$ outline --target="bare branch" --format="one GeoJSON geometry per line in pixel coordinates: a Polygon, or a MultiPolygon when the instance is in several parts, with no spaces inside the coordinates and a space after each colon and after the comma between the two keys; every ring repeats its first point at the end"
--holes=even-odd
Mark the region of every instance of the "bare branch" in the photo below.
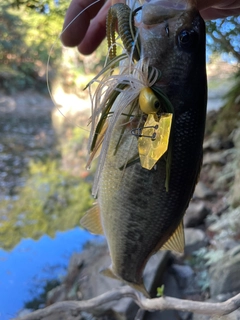
{"type": "Polygon", "coordinates": [[[235,58],[239,61],[240,61],[240,53],[235,50],[234,49],[229,40],[219,32],[216,31],[217,35],[218,33],[219,38],[214,35],[214,33],[211,33],[211,36],[215,42],[220,44],[224,49],[225,47],[226,52],[231,52],[235,58]]]}
{"type": "MultiPolygon", "coordinates": [[[[151,299],[146,298],[128,286],[125,286],[118,289],[112,290],[89,300],[81,301],[65,301],[56,303],[50,306],[36,311],[21,318],[21,320],[40,320],[53,314],[64,312],[69,313],[75,316],[79,315],[81,311],[83,311],[91,313],[93,309],[95,309],[107,303],[120,300],[122,298],[130,297],[137,303],[142,310],[154,311],[161,310],[172,310],[187,311],[195,313],[220,316],[228,314],[234,311],[240,307],[240,294],[238,294],[224,302],[218,303],[200,302],[196,301],[179,299],[170,297],[163,297],[151,299]]],[[[20,320],[20,318],[16,318],[12,320],[20,320]]]]}

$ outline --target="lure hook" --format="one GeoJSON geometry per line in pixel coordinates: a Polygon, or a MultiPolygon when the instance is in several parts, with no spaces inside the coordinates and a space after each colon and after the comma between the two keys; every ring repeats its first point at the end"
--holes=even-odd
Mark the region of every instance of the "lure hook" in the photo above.
{"type": "Polygon", "coordinates": [[[139,138],[142,137],[146,138],[150,138],[151,140],[155,140],[156,138],[156,130],[157,130],[159,126],[157,125],[153,126],[151,126],[139,127],[131,130],[131,134],[139,138]],[[146,135],[142,134],[143,130],[145,130],[146,129],[153,129],[154,131],[152,135],[146,135]]]}

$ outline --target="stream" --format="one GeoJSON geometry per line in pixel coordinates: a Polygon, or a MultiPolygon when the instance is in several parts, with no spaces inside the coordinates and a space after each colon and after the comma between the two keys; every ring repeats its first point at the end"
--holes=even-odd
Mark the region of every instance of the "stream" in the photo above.
{"type": "MultiPolygon", "coordinates": [[[[20,310],[25,309],[25,303],[33,300],[39,296],[43,291],[44,286],[52,280],[60,280],[65,276],[70,257],[75,252],[80,252],[86,242],[97,238],[82,230],[78,225],[79,218],[73,219],[69,213],[69,220],[67,211],[58,209],[69,204],[73,214],[79,207],[75,202],[82,195],[90,198],[90,185],[84,180],[63,174],[61,169],[56,164],[61,158],[52,121],[53,104],[49,98],[30,91],[31,92],[22,92],[10,97],[0,93],[0,248],[0,320],[7,320],[16,316],[20,310]],[[76,197],[71,199],[67,188],[72,194],[76,193],[76,197]],[[78,189],[81,182],[85,189],[78,189]],[[55,206],[60,213],[56,212],[55,206]]],[[[90,206],[90,200],[78,210],[84,211],[86,206],[90,206]]]]}

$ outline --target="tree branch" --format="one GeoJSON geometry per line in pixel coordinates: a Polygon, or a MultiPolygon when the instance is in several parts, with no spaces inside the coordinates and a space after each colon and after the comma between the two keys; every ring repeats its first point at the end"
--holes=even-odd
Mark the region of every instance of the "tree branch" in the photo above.
{"type": "Polygon", "coordinates": [[[220,44],[221,46],[221,47],[225,48],[226,52],[231,52],[235,58],[239,61],[240,61],[240,53],[235,50],[234,49],[230,42],[226,37],[227,36],[222,35],[221,32],[214,31],[218,34],[219,38],[218,38],[212,33],[211,32],[211,36],[215,42],[220,44]]]}
{"type": "MultiPolygon", "coordinates": [[[[201,314],[222,316],[231,313],[240,307],[240,293],[224,302],[218,303],[201,302],[189,300],[185,300],[169,297],[163,297],[151,299],[146,298],[128,286],[125,286],[108,292],[89,300],[81,301],[68,301],[58,302],[48,307],[35,311],[28,315],[21,317],[21,320],[40,320],[51,315],[62,312],[68,313],[74,316],[79,315],[81,311],[83,311],[91,313],[93,309],[96,309],[105,304],[113,301],[117,301],[122,298],[130,297],[137,303],[142,310],[154,311],[161,310],[172,310],[187,311],[201,314]]],[[[16,318],[12,320],[20,320],[20,318],[16,318]]]]}

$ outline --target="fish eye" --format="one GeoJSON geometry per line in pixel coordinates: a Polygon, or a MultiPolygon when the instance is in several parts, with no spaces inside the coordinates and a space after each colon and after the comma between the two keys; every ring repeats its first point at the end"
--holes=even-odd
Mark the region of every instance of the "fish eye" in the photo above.
{"type": "Polygon", "coordinates": [[[196,45],[198,41],[198,35],[196,31],[194,30],[182,30],[178,36],[178,42],[180,47],[185,50],[193,49],[196,45]]]}
{"type": "Polygon", "coordinates": [[[160,105],[160,102],[157,100],[155,100],[154,105],[155,109],[159,109],[160,105]]]}

